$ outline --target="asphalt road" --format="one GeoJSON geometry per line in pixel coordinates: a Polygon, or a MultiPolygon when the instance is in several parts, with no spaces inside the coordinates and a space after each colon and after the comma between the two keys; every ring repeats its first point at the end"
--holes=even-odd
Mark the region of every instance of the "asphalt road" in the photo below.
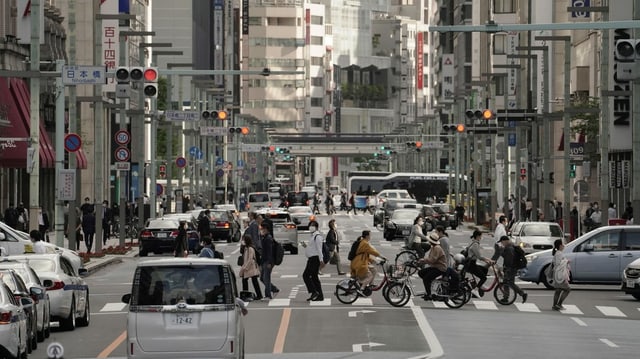
{"type": "MultiPolygon", "coordinates": [[[[640,346],[637,339],[640,328],[640,302],[620,292],[617,286],[575,286],[566,302],[567,312],[551,312],[552,292],[534,284],[519,283],[529,294],[528,302],[505,306],[497,304],[489,294],[472,301],[460,309],[447,309],[442,303],[413,298],[405,308],[394,308],[387,304],[380,293],[375,293],[369,298],[362,298],[352,305],[340,304],[333,295],[334,286],[340,278],[334,265],[324,268],[321,278],[325,302],[306,302],[307,294],[301,276],[306,261],[302,249],[299,255],[286,254],[284,263],[273,271],[273,280],[282,290],[274,300],[251,302],[246,318],[246,350],[248,358],[416,358],[436,357],[457,358],[539,358],[543,357],[582,358],[623,358],[638,357],[640,346]]],[[[46,345],[54,341],[64,344],[65,358],[126,358],[125,345],[126,304],[120,302],[121,296],[129,291],[134,268],[139,258],[124,258],[121,263],[106,267],[87,277],[91,292],[92,322],[88,328],[79,328],[72,332],[56,332],[32,354],[31,358],[46,358],[46,345]]],[[[339,215],[335,216],[343,241],[341,247],[344,271],[348,271],[347,254],[351,243],[364,228],[372,230],[372,244],[388,258],[393,258],[403,244],[399,241],[389,242],[382,240],[382,233],[373,228],[371,215],[339,215]]],[[[454,254],[468,244],[471,231],[468,227],[448,231],[454,254]]],[[[217,247],[231,263],[235,263],[239,248],[238,244],[218,243],[217,247]]],[[[489,256],[492,251],[492,237],[486,235],[481,245],[489,256]]],[[[328,216],[320,216],[321,228],[325,233],[328,216]]],[[[306,240],[309,232],[300,232],[300,238],[306,240]]]]}

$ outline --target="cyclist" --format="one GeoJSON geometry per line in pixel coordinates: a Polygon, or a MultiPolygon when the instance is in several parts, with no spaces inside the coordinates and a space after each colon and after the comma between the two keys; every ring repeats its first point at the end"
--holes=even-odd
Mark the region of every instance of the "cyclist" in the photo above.
{"type": "Polygon", "coordinates": [[[480,279],[479,280],[477,285],[479,297],[484,296],[484,292],[481,286],[487,281],[488,265],[495,263],[492,259],[487,258],[481,255],[480,250],[480,240],[483,233],[475,229],[470,239],[472,239],[471,243],[468,247],[467,272],[471,273],[480,279]],[[482,263],[486,263],[487,265],[482,265],[482,263]]]}
{"type": "Polygon", "coordinates": [[[416,251],[419,258],[423,258],[425,254],[430,248],[427,242],[427,236],[423,232],[424,219],[420,216],[417,216],[414,220],[411,232],[408,239],[407,247],[416,251]]]}
{"type": "Polygon", "coordinates": [[[376,275],[376,271],[373,264],[374,262],[370,256],[380,257],[380,253],[370,244],[370,230],[363,230],[355,257],[351,262],[350,266],[351,272],[351,276],[357,279],[359,285],[363,288],[365,288],[371,284],[376,275]]]}
{"type": "MultiPolygon", "coordinates": [[[[526,302],[528,294],[522,290],[519,286],[515,284],[515,277],[517,273],[518,269],[514,267],[514,263],[515,251],[512,242],[508,236],[501,236],[500,241],[503,247],[502,255],[504,262],[504,283],[511,288],[517,292],[522,298],[522,303],[526,302]]],[[[505,295],[508,296],[508,291],[505,295]]]]}
{"type": "MultiPolygon", "coordinates": [[[[435,233],[431,233],[427,239],[431,247],[426,256],[417,260],[421,264],[428,264],[429,266],[418,271],[418,275],[422,278],[425,289],[425,294],[422,299],[431,300],[431,284],[434,279],[447,273],[447,259],[443,250],[440,245],[439,236],[435,233]]],[[[452,288],[456,288],[457,286],[452,286],[452,288]]]]}

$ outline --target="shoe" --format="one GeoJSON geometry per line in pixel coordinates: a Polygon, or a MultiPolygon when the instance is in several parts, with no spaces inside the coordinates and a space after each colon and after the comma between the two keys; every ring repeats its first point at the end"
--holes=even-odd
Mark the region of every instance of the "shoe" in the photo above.
{"type": "Polygon", "coordinates": [[[310,297],[305,300],[308,301],[312,301],[319,296],[318,295],[317,293],[312,293],[310,297]]]}
{"type": "Polygon", "coordinates": [[[261,296],[259,297],[257,297],[252,300],[256,301],[259,301],[263,299],[263,297],[261,296]]]}
{"type": "Polygon", "coordinates": [[[320,271],[319,270],[318,275],[323,275],[322,271],[320,271]]]}
{"type": "Polygon", "coordinates": [[[485,292],[483,289],[479,288],[478,291],[479,297],[483,297],[485,292]]]}
{"type": "Polygon", "coordinates": [[[272,298],[273,300],[273,298],[269,296],[266,296],[262,298],[261,301],[270,301],[272,298]]]}
{"type": "Polygon", "coordinates": [[[431,296],[428,294],[424,294],[423,296],[422,294],[422,299],[426,301],[427,301],[431,300],[431,296]]]}
{"type": "Polygon", "coordinates": [[[310,300],[312,301],[324,301],[324,297],[321,295],[316,296],[314,299],[310,300]]]}
{"type": "Polygon", "coordinates": [[[525,293],[522,295],[522,303],[525,303],[527,299],[528,295],[529,294],[525,293]]]}
{"type": "Polygon", "coordinates": [[[559,311],[561,309],[560,306],[556,305],[553,305],[552,308],[552,310],[559,311]]]}
{"type": "Polygon", "coordinates": [[[472,297],[475,298],[479,298],[480,296],[480,295],[477,289],[474,288],[471,292],[472,297]]]}

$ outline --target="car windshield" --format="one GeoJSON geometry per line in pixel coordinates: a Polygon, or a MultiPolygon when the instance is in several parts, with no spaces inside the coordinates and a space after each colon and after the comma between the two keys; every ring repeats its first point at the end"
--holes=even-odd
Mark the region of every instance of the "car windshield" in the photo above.
{"type": "Polygon", "coordinates": [[[37,272],[35,273],[50,272],[55,272],[55,270],[56,266],[54,261],[50,259],[42,258],[29,258],[27,263],[37,272]]]}
{"type": "Polygon", "coordinates": [[[302,214],[300,213],[307,214],[311,214],[311,211],[309,207],[290,207],[289,210],[290,213],[297,214],[302,214]]]}
{"type": "Polygon", "coordinates": [[[524,226],[522,232],[522,236],[533,236],[554,237],[563,237],[561,229],[557,226],[545,224],[529,224],[524,226]]]}
{"type": "Polygon", "coordinates": [[[174,305],[180,302],[184,302],[188,304],[233,304],[235,296],[231,292],[232,287],[229,275],[221,265],[192,266],[178,265],[180,266],[147,266],[139,267],[134,277],[134,291],[132,295],[132,305],[174,305]]]}
{"type": "Polygon", "coordinates": [[[12,292],[16,292],[17,288],[13,278],[9,272],[7,271],[0,271],[0,277],[5,284],[10,288],[12,292]]]}
{"type": "Polygon", "coordinates": [[[210,217],[212,221],[228,221],[229,219],[229,217],[226,211],[211,211],[210,213],[210,217]]]}
{"type": "Polygon", "coordinates": [[[269,200],[269,195],[266,193],[262,194],[250,194],[249,197],[249,202],[268,202],[269,200]]]}
{"type": "Polygon", "coordinates": [[[417,211],[395,210],[392,215],[391,220],[400,220],[398,219],[407,220],[407,219],[414,220],[419,214],[419,212],[417,211]]]}
{"type": "Polygon", "coordinates": [[[180,226],[178,220],[170,219],[169,220],[165,219],[158,219],[156,220],[150,220],[148,226],[147,224],[147,229],[176,229],[180,226]]]}

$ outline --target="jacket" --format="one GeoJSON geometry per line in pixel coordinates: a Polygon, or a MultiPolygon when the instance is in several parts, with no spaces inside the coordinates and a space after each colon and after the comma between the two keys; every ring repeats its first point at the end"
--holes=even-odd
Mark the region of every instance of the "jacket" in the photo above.
{"type": "Polygon", "coordinates": [[[273,244],[273,238],[270,234],[266,234],[268,235],[263,236],[261,241],[262,243],[261,248],[262,246],[262,250],[261,252],[263,264],[269,264],[274,265],[273,244]]]}
{"type": "Polygon", "coordinates": [[[186,229],[184,227],[180,227],[178,231],[178,236],[176,237],[175,250],[174,248],[176,257],[182,257],[184,256],[183,251],[188,250],[187,235],[186,229]]]}
{"type": "Polygon", "coordinates": [[[432,245],[431,248],[425,257],[425,262],[430,265],[430,266],[439,270],[442,272],[446,272],[447,268],[447,260],[444,251],[440,245],[432,245]]]}
{"type": "Polygon", "coordinates": [[[333,252],[334,251],[339,251],[339,246],[338,235],[335,229],[330,229],[327,234],[326,239],[326,241],[329,251],[333,252]]]}
{"type": "Polygon", "coordinates": [[[239,271],[239,277],[244,278],[249,278],[260,275],[260,270],[256,260],[255,249],[251,246],[246,246],[243,254],[244,260],[243,264],[239,271]]]}
{"type": "Polygon", "coordinates": [[[356,252],[356,256],[351,262],[350,268],[351,270],[351,275],[359,278],[363,278],[368,272],[368,267],[371,261],[369,257],[371,255],[376,256],[380,256],[380,253],[371,246],[368,240],[361,240],[356,252]]]}
{"type": "Polygon", "coordinates": [[[413,224],[412,230],[409,237],[411,239],[409,243],[407,244],[409,245],[412,243],[420,243],[423,241],[427,242],[427,236],[423,234],[422,227],[417,224],[413,224]]]}

